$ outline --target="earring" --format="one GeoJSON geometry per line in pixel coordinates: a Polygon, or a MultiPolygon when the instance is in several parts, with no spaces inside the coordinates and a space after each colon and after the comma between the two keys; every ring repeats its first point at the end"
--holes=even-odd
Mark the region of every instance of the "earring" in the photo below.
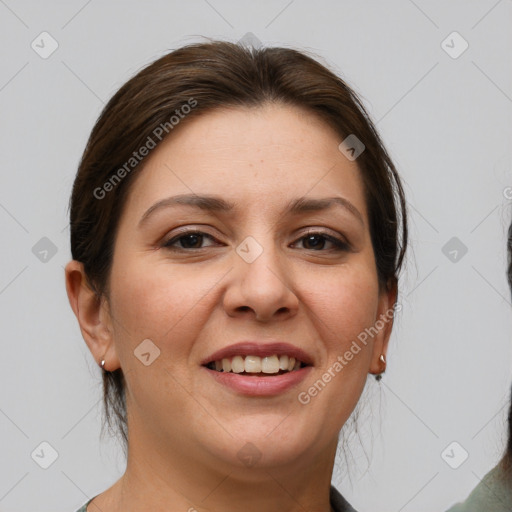
{"type": "Polygon", "coordinates": [[[102,370],[105,370],[104,365],[105,367],[105,360],[103,357],[100,364],[102,370]]]}
{"type": "Polygon", "coordinates": [[[379,359],[384,365],[384,371],[376,375],[375,378],[379,383],[382,378],[382,373],[385,371],[386,359],[384,355],[385,354],[381,354],[379,358],[379,359]]]}

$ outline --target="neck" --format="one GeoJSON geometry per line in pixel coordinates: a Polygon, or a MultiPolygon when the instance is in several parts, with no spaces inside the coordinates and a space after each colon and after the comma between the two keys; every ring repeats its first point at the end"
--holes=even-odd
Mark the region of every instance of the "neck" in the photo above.
{"type": "Polygon", "coordinates": [[[302,512],[306,510],[331,511],[329,499],[330,485],[337,443],[336,438],[321,453],[310,456],[304,456],[290,464],[277,467],[248,467],[232,466],[220,461],[215,462],[196,459],[178,447],[167,450],[162,450],[162,443],[148,442],[139,442],[144,437],[137,437],[137,443],[129,441],[127,469],[120,480],[94,502],[105,512],[134,512],[140,510],[151,510],[155,512],[166,512],[170,509],[192,512],[204,512],[214,510],[226,512],[258,512],[262,510],[269,512],[302,512]]]}

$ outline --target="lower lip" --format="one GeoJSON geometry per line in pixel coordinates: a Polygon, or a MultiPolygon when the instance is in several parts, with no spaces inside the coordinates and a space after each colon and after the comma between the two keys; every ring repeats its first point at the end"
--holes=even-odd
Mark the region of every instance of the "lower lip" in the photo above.
{"type": "Polygon", "coordinates": [[[311,365],[280,375],[270,376],[250,376],[238,374],[230,372],[220,372],[203,367],[217,382],[241,394],[249,396],[270,396],[285,393],[300,384],[306,377],[312,369],[311,365]]]}

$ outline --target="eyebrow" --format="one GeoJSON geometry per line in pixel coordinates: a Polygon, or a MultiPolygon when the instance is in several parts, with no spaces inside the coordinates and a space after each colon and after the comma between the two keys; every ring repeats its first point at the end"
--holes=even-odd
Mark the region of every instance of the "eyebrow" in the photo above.
{"type": "MultiPolygon", "coordinates": [[[[227,213],[237,209],[237,204],[227,201],[219,196],[211,195],[183,194],[162,199],[151,206],[142,216],[138,225],[140,228],[154,212],[166,208],[182,205],[194,207],[205,211],[214,212],[227,213]]],[[[291,200],[283,212],[293,215],[298,215],[303,213],[327,210],[335,206],[340,206],[357,218],[364,227],[363,216],[355,206],[349,201],[343,197],[335,196],[336,197],[318,198],[310,198],[302,197],[291,200]]]]}

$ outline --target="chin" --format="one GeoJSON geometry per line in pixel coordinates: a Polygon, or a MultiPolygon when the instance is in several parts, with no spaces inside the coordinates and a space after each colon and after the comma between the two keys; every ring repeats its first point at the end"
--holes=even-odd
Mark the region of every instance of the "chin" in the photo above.
{"type": "Polygon", "coordinates": [[[262,468],[269,469],[294,464],[299,460],[303,459],[306,452],[314,450],[313,444],[312,425],[303,424],[289,415],[272,413],[274,414],[244,416],[228,424],[227,430],[232,436],[225,432],[221,439],[217,438],[218,442],[212,445],[213,438],[205,440],[208,444],[208,451],[214,455],[217,460],[222,459],[226,464],[242,468],[262,468]]]}

